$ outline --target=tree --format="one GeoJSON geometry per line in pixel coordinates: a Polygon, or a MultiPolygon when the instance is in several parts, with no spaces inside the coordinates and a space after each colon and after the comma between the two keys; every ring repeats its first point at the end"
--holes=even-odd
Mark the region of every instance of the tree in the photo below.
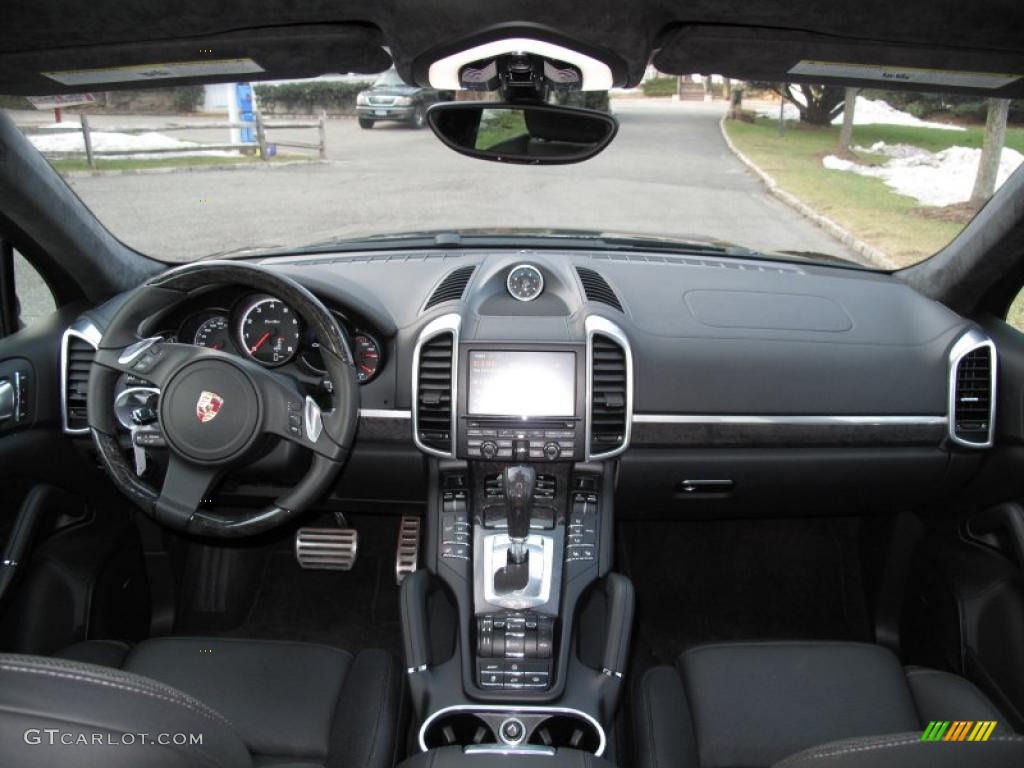
{"type": "Polygon", "coordinates": [[[843,121],[838,143],[837,152],[841,157],[849,154],[853,131],[856,101],[858,95],[861,89],[854,87],[847,87],[845,90],[843,112],[843,121]]]}
{"type": "Polygon", "coordinates": [[[757,82],[753,86],[771,89],[796,106],[799,111],[801,121],[810,125],[828,126],[835,117],[842,113],[845,93],[844,88],[839,86],[757,82]],[[798,91],[794,92],[795,87],[798,91]]]}
{"type": "Polygon", "coordinates": [[[981,207],[995,191],[1002,149],[1004,145],[1010,100],[991,98],[988,102],[987,116],[982,150],[977,173],[969,204],[976,209],[981,207]]]}

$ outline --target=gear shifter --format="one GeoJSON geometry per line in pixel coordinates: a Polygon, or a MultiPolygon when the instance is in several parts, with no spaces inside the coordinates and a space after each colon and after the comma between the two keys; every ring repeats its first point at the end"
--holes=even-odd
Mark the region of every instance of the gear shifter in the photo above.
{"type": "Polygon", "coordinates": [[[529,534],[534,492],[536,485],[536,472],[531,466],[509,466],[504,471],[503,478],[504,492],[507,503],[507,512],[508,534],[510,541],[509,556],[512,563],[521,564],[527,559],[526,541],[529,534]]]}

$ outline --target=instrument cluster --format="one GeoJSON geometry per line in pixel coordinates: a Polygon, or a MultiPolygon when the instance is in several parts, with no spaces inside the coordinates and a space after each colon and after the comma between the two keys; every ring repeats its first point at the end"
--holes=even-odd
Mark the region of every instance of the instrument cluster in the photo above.
{"type": "MultiPolygon", "coordinates": [[[[282,299],[265,294],[246,295],[227,306],[213,306],[194,311],[184,317],[175,329],[160,334],[175,341],[238,354],[266,367],[279,367],[292,363],[307,373],[321,374],[325,372],[316,334],[282,299]]],[[[384,362],[384,347],[375,335],[356,326],[340,312],[334,311],[335,316],[349,340],[359,383],[367,383],[375,378],[384,362]]]]}

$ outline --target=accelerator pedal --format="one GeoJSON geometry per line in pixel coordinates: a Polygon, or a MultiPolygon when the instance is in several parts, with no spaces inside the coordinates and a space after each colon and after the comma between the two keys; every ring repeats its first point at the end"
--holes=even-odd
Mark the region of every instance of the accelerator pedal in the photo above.
{"type": "Polygon", "coordinates": [[[400,525],[397,546],[395,571],[397,584],[401,584],[405,577],[417,570],[418,562],[421,519],[419,517],[411,516],[402,516],[400,525]]]}
{"type": "Polygon", "coordinates": [[[346,571],[351,570],[356,561],[358,553],[358,530],[351,528],[321,528],[305,527],[298,529],[295,535],[295,556],[300,566],[304,569],[337,570],[346,571]]]}

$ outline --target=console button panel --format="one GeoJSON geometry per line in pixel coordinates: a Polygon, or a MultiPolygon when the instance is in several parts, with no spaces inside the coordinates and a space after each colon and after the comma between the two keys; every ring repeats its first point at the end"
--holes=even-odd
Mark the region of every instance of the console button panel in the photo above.
{"type": "Polygon", "coordinates": [[[596,493],[585,491],[573,492],[571,499],[571,506],[566,535],[566,545],[565,556],[566,562],[585,561],[592,561],[596,559],[597,537],[597,510],[599,497],[596,493]]]}
{"type": "Polygon", "coordinates": [[[442,495],[441,520],[439,550],[440,557],[446,559],[469,560],[471,555],[471,535],[468,506],[468,496],[466,490],[445,490],[442,495]]]}

